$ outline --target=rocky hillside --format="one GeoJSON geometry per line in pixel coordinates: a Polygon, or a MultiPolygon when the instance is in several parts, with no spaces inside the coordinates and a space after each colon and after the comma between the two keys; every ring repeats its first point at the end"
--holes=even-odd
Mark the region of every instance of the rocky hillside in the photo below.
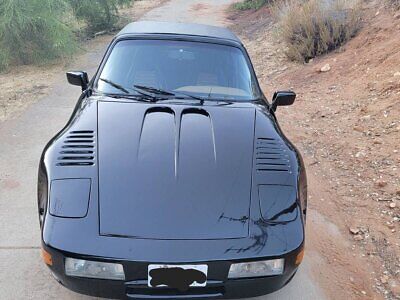
{"type": "Polygon", "coordinates": [[[267,8],[256,11],[233,13],[231,18],[237,23],[233,28],[244,40],[251,55],[265,93],[268,97],[277,89],[293,89],[299,95],[296,104],[291,107],[279,109],[278,116],[285,133],[292,139],[303,154],[307,163],[311,190],[308,244],[311,251],[316,250],[320,255],[321,277],[334,299],[340,296],[349,298],[394,299],[400,295],[400,13],[383,6],[381,2],[372,1],[363,6],[363,27],[357,36],[336,52],[312,60],[306,64],[289,62],[285,55],[285,46],[276,33],[276,27],[267,8]],[[318,227],[332,224],[339,230],[340,238],[334,234],[322,234],[318,227]],[[344,288],[338,291],[338,285],[344,288]]]}

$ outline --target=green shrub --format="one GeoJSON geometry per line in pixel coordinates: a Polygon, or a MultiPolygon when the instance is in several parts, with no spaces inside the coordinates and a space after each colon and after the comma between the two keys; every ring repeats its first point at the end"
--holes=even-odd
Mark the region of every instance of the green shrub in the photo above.
{"type": "Polygon", "coordinates": [[[259,9],[263,6],[267,4],[271,0],[245,0],[241,2],[239,2],[234,4],[234,8],[238,10],[244,10],[255,9],[259,9]]]}
{"type": "Polygon", "coordinates": [[[63,0],[0,0],[0,69],[4,69],[11,64],[23,64],[40,63],[55,58],[69,56],[74,50],[75,46],[73,34],[66,24],[60,21],[62,11],[65,8],[63,0]]]}
{"type": "Polygon", "coordinates": [[[288,46],[287,55],[290,59],[300,61],[305,61],[333,50],[341,46],[354,36],[360,28],[361,22],[361,9],[357,0],[331,0],[327,1],[311,0],[289,0],[276,2],[273,11],[279,22],[279,32],[288,46]]]}
{"type": "Polygon", "coordinates": [[[85,22],[87,26],[89,33],[92,33],[105,30],[113,29],[116,25],[119,19],[118,12],[118,7],[121,6],[130,4],[133,0],[65,0],[70,4],[77,19],[85,22]]]}
{"type": "Polygon", "coordinates": [[[6,70],[9,64],[9,53],[1,44],[0,46],[0,72],[6,70]]]}

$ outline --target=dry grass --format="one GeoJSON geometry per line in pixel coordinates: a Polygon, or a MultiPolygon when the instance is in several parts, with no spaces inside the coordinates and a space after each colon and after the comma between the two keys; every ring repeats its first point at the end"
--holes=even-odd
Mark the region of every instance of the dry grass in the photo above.
{"type": "Polygon", "coordinates": [[[386,0],[389,6],[394,8],[395,9],[400,9],[400,0],[386,0]]]}
{"type": "Polygon", "coordinates": [[[274,16],[278,19],[279,25],[279,33],[286,43],[288,48],[287,55],[290,59],[298,61],[305,61],[338,48],[344,44],[356,34],[360,28],[361,22],[361,7],[358,0],[286,0],[282,1],[276,1],[272,9],[274,16]]]}
{"type": "Polygon", "coordinates": [[[270,0],[246,0],[233,4],[233,7],[238,10],[261,9],[260,8],[263,6],[272,1],[270,0]]]}

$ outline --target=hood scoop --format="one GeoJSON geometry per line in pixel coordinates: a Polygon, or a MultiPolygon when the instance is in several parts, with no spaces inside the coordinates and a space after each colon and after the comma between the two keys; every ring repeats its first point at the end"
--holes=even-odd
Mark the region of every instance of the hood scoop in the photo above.
{"type": "Polygon", "coordinates": [[[98,110],[99,166],[99,200],[100,234],[107,236],[118,236],[147,239],[173,239],[186,240],[243,238],[248,236],[249,214],[254,143],[254,128],[255,112],[253,108],[197,107],[180,105],[162,106],[158,105],[106,102],[99,102],[98,110]]]}
{"type": "Polygon", "coordinates": [[[80,130],[78,131],[70,131],[64,140],[57,161],[56,166],[93,166],[95,162],[95,135],[94,131],[90,130],[80,130]]]}
{"type": "Polygon", "coordinates": [[[267,137],[261,137],[257,139],[256,148],[256,168],[257,172],[291,172],[291,169],[289,157],[286,146],[282,141],[273,138],[267,137]]]}

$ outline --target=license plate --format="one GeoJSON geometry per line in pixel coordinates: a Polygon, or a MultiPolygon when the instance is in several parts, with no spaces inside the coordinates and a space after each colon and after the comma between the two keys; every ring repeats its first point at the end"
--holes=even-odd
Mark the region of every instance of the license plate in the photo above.
{"type": "Polygon", "coordinates": [[[165,287],[176,288],[182,291],[186,291],[190,287],[205,287],[207,280],[208,265],[176,265],[156,264],[152,264],[148,266],[148,287],[165,287]]]}

